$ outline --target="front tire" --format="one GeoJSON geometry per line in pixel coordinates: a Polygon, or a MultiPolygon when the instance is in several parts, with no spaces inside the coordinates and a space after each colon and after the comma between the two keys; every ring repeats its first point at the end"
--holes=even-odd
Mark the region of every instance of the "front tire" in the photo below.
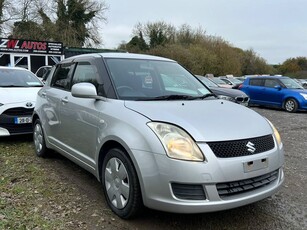
{"type": "Polygon", "coordinates": [[[49,152],[49,150],[46,146],[45,141],[43,130],[41,123],[39,119],[36,119],[34,123],[33,135],[33,139],[35,148],[35,152],[38,157],[47,157],[49,152]]]}
{"type": "Polygon", "coordinates": [[[294,112],[293,113],[297,111],[298,107],[298,104],[296,100],[291,98],[292,99],[287,99],[285,103],[284,107],[287,112],[292,112],[290,113],[294,112]]]}
{"type": "Polygon", "coordinates": [[[124,219],[128,219],[133,217],[137,215],[137,214],[143,206],[142,201],[141,192],[137,175],[132,163],[130,159],[123,150],[117,148],[113,148],[108,151],[105,157],[102,167],[102,175],[101,179],[103,186],[104,193],[108,204],[112,211],[120,217],[124,219]]]}

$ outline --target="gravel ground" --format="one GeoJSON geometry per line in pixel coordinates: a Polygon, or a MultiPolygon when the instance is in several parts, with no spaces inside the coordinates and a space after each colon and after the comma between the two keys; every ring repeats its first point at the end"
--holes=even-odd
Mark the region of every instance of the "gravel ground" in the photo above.
{"type": "MultiPolygon", "coordinates": [[[[0,226],[8,226],[12,229],[194,229],[294,229],[307,229],[307,151],[307,112],[301,112],[292,114],[279,110],[252,107],[252,109],[269,119],[280,132],[285,147],[285,173],[286,179],[282,189],[274,196],[253,204],[231,210],[207,214],[187,215],[165,213],[147,209],[136,219],[128,221],[120,219],[110,211],[103,196],[101,184],[90,174],[73,163],[57,154],[50,158],[44,159],[35,157],[30,137],[16,141],[9,139],[0,140],[0,172],[3,173],[1,167],[6,165],[7,161],[2,155],[4,150],[8,152],[12,151],[12,143],[14,142],[14,148],[24,147],[30,148],[24,154],[25,159],[17,159],[27,164],[31,164],[38,168],[45,181],[43,185],[33,184],[35,180],[26,180],[30,187],[39,198],[29,203],[25,200],[23,206],[34,205],[33,212],[48,220],[56,219],[58,223],[47,228],[39,224],[31,225],[28,217],[21,215],[10,219],[7,213],[10,205],[15,209],[14,202],[7,202],[6,195],[12,200],[11,190],[1,191],[0,214],[0,222],[5,221],[5,225],[0,226]],[[20,224],[14,225],[16,221],[20,224]]],[[[16,181],[12,172],[6,167],[5,175],[1,175],[3,181],[9,180],[11,184],[16,181]]],[[[25,193],[14,195],[17,200],[22,200],[25,193]]]]}

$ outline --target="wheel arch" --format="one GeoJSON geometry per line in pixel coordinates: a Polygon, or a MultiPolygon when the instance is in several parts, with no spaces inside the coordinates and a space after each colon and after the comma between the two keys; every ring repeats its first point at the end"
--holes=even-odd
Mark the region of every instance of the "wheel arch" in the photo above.
{"type": "Polygon", "coordinates": [[[33,112],[32,119],[32,127],[34,128],[35,121],[38,119],[39,119],[39,118],[38,114],[34,113],[33,112]]]}
{"type": "Polygon", "coordinates": [[[300,107],[300,102],[296,97],[292,96],[287,96],[289,97],[286,97],[283,99],[282,108],[285,109],[285,104],[287,101],[287,100],[291,99],[295,100],[298,106],[299,109],[300,107]]]}
{"type": "Polygon", "coordinates": [[[113,140],[109,140],[105,142],[100,149],[98,159],[98,174],[99,172],[98,178],[100,182],[103,179],[101,178],[102,172],[102,165],[106,155],[109,150],[113,148],[117,148],[123,151],[130,160],[137,174],[139,183],[141,184],[140,178],[139,175],[139,170],[135,164],[135,162],[131,157],[129,153],[129,151],[124,145],[117,141],[113,140]]]}

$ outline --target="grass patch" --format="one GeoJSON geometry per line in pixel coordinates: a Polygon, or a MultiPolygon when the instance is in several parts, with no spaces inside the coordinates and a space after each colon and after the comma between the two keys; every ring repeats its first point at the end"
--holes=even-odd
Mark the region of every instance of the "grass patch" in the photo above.
{"type": "Polygon", "coordinates": [[[34,152],[34,148],[31,140],[22,141],[7,139],[4,140],[0,139],[0,168],[1,172],[0,181],[0,229],[72,229],[77,227],[74,223],[74,216],[79,213],[77,208],[78,198],[74,195],[74,187],[58,181],[52,174],[52,170],[45,168],[46,164],[43,159],[36,157],[34,152]]]}

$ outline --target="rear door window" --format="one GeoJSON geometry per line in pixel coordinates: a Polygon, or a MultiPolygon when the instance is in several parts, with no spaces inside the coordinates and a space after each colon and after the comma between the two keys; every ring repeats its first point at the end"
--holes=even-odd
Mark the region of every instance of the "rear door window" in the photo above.
{"type": "Polygon", "coordinates": [[[253,86],[264,86],[264,79],[250,79],[250,85],[253,86]]]}

